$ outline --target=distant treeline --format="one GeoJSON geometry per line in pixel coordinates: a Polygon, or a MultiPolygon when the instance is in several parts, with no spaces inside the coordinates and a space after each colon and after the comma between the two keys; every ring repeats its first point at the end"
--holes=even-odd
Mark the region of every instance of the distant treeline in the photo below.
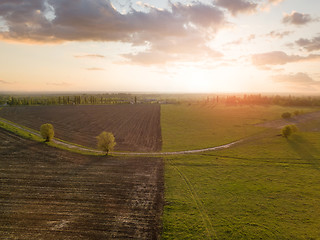
{"type": "Polygon", "coordinates": [[[211,96],[207,96],[203,101],[197,101],[198,103],[211,104],[215,104],[238,105],[269,105],[292,106],[320,106],[320,97],[312,96],[282,96],[278,95],[270,96],[258,94],[245,94],[243,95],[231,95],[211,96]]]}
{"type": "Polygon", "coordinates": [[[184,95],[148,94],[143,94],[115,93],[107,93],[105,94],[90,94],[50,95],[26,95],[22,96],[16,95],[12,96],[8,95],[0,95],[0,105],[16,106],[21,105],[79,105],[124,104],[149,103],[175,104],[184,103],[220,104],[233,105],[270,105],[293,106],[320,106],[320,97],[314,96],[290,96],[252,94],[234,95],[184,95]]]}
{"type": "Polygon", "coordinates": [[[242,96],[230,96],[226,97],[225,102],[227,104],[249,104],[270,105],[292,106],[320,106],[320,97],[302,96],[281,96],[277,95],[273,96],[264,96],[260,94],[254,95],[246,95],[246,94],[242,96]]]}
{"type": "Polygon", "coordinates": [[[96,95],[90,95],[85,94],[81,95],[73,95],[59,96],[55,95],[33,96],[0,96],[0,104],[3,105],[15,106],[20,105],[62,105],[75,104],[79,105],[106,104],[122,104],[120,103],[126,104],[130,103],[135,100],[134,97],[127,95],[123,94],[115,95],[102,94],[96,95]]]}
{"type": "Polygon", "coordinates": [[[110,94],[97,94],[65,95],[21,95],[23,96],[16,95],[12,96],[8,95],[0,95],[0,105],[16,106],[23,105],[84,105],[123,104],[148,103],[157,103],[168,102],[160,99],[158,95],[153,96],[151,95],[137,95],[121,93],[112,93],[110,94]]]}

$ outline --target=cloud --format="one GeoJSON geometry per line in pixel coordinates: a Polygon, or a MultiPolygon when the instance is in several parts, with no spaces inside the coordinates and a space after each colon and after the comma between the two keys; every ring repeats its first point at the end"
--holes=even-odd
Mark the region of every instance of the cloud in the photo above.
{"type": "Polygon", "coordinates": [[[284,1],[285,0],[268,0],[269,3],[275,5],[276,5],[284,1]]]}
{"type": "Polygon", "coordinates": [[[284,52],[280,51],[272,51],[274,52],[270,52],[259,54],[255,54],[251,56],[252,60],[252,63],[257,66],[270,65],[282,65],[293,62],[306,61],[311,61],[320,59],[320,55],[315,54],[311,54],[307,56],[292,55],[288,55],[284,52]]]}
{"type": "Polygon", "coordinates": [[[172,62],[181,62],[196,61],[206,59],[214,59],[221,58],[223,54],[208,47],[205,42],[202,36],[192,32],[183,38],[165,37],[157,39],[153,39],[151,47],[147,50],[142,52],[135,53],[123,54],[121,56],[128,60],[131,63],[141,64],[145,65],[149,65],[164,64],[172,62]]]}
{"type": "Polygon", "coordinates": [[[253,34],[249,35],[248,37],[244,38],[240,38],[234,41],[232,41],[225,44],[227,45],[239,45],[245,42],[246,43],[247,43],[254,40],[255,38],[256,40],[256,36],[253,34]]]}
{"type": "Polygon", "coordinates": [[[51,21],[45,17],[45,1],[41,0],[15,1],[3,0],[0,3],[0,14],[7,23],[9,30],[8,32],[1,32],[1,38],[19,41],[53,42],[70,41],[117,41],[130,42],[141,35],[153,38],[164,36],[171,36],[182,37],[188,32],[186,27],[189,23],[193,24],[195,28],[208,27],[212,29],[218,29],[224,22],[224,14],[219,8],[209,5],[198,3],[192,5],[172,4],[172,10],[165,10],[151,9],[149,13],[139,12],[133,9],[129,13],[122,15],[111,5],[110,1],[102,0],[46,0],[53,10],[54,9],[55,18],[51,21]]]}
{"type": "Polygon", "coordinates": [[[86,55],[76,55],[73,57],[78,58],[105,58],[105,56],[97,54],[88,54],[86,55]]]}
{"type": "Polygon", "coordinates": [[[285,83],[291,85],[296,88],[302,88],[300,87],[309,88],[320,87],[320,82],[313,79],[307,74],[305,73],[300,72],[295,74],[290,74],[278,75],[272,76],[273,81],[279,83],[285,83]]]}
{"type": "Polygon", "coordinates": [[[0,79],[0,84],[12,84],[12,82],[10,82],[3,80],[0,79]]]}
{"type": "Polygon", "coordinates": [[[208,49],[207,53],[193,54],[192,53],[190,49],[190,53],[172,54],[161,51],[152,51],[142,52],[134,54],[126,54],[120,55],[125,58],[130,62],[133,63],[140,65],[155,65],[164,64],[172,62],[182,62],[199,61],[205,59],[205,55],[207,58],[214,59],[212,58],[218,59],[222,57],[223,55],[219,52],[209,49],[208,49]]]}
{"type": "Polygon", "coordinates": [[[72,84],[64,82],[48,82],[45,84],[53,86],[57,86],[62,87],[71,86],[72,84]]]}
{"type": "MultiPolygon", "coordinates": [[[[202,57],[214,56],[213,51],[207,47],[207,42],[213,39],[217,31],[227,25],[223,11],[219,7],[198,2],[188,5],[169,3],[169,9],[158,9],[149,6],[148,11],[138,11],[131,7],[126,13],[119,13],[109,0],[37,0],[19,1],[1,0],[0,5],[0,15],[6,23],[8,31],[0,33],[0,40],[35,43],[61,43],[67,41],[114,41],[130,43],[134,46],[146,46],[145,55],[152,53],[168,58],[163,63],[173,59],[172,54],[191,55],[193,47],[202,57]]],[[[139,58],[130,54],[125,56],[133,61],[139,58]]],[[[88,55],[82,57],[95,57],[88,55]]]]}
{"type": "Polygon", "coordinates": [[[257,9],[258,4],[250,1],[244,0],[216,0],[216,5],[224,8],[228,9],[233,16],[234,14],[234,16],[240,13],[252,13],[256,11],[257,9]]]}
{"type": "Polygon", "coordinates": [[[90,68],[86,68],[87,70],[92,71],[101,71],[106,69],[102,68],[99,68],[94,67],[90,68]]]}
{"type": "Polygon", "coordinates": [[[302,38],[298,40],[295,42],[296,44],[310,52],[313,51],[315,51],[320,50],[320,37],[316,37],[312,39],[311,40],[302,38]]]}
{"type": "Polygon", "coordinates": [[[285,0],[267,0],[266,2],[262,2],[259,7],[261,9],[259,10],[265,11],[269,11],[272,6],[275,6],[284,1],[285,0]]]}
{"type": "Polygon", "coordinates": [[[277,38],[281,39],[293,33],[293,31],[273,31],[269,32],[266,36],[273,38],[277,38]]]}
{"type": "Polygon", "coordinates": [[[315,21],[309,14],[297,13],[299,12],[292,11],[292,13],[290,14],[284,13],[283,20],[282,18],[283,23],[297,25],[304,25],[310,22],[315,21]]]}

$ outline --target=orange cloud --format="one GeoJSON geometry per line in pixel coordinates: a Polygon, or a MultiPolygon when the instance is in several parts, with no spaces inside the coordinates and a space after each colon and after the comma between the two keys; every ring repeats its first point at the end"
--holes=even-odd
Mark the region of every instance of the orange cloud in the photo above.
{"type": "Polygon", "coordinates": [[[270,52],[259,54],[255,54],[251,56],[252,62],[253,64],[257,66],[270,65],[282,65],[293,62],[306,61],[311,61],[320,59],[320,55],[315,54],[311,54],[307,56],[292,55],[288,55],[284,52],[280,51],[272,51],[274,52],[270,52]]]}
{"type": "Polygon", "coordinates": [[[278,75],[272,76],[273,81],[279,83],[284,83],[290,85],[291,87],[298,88],[305,88],[303,89],[308,90],[312,89],[315,90],[315,87],[320,87],[320,82],[313,79],[306,73],[298,72],[300,73],[292,74],[288,74],[278,75]]]}
{"type": "Polygon", "coordinates": [[[94,67],[90,68],[86,68],[87,70],[92,71],[101,71],[106,69],[102,68],[99,68],[94,67]]]}
{"type": "Polygon", "coordinates": [[[281,39],[293,33],[293,31],[273,31],[269,32],[266,36],[273,38],[277,38],[281,39]]]}
{"type": "Polygon", "coordinates": [[[45,84],[48,84],[46,85],[57,86],[62,87],[71,86],[71,84],[70,83],[62,82],[49,82],[45,84]]]}
{"type": "Polygon", "coordinates": [[[10,82],[3,80],[0,79],[0,84],[12,84],[12,82],[10,82]]]}
{"type": "Polygon", "coordinates": [[[105,58],[105,56],[97,54],[88,54],[86,55],[76,55],[73,57],[78,58],[105,58]]]}

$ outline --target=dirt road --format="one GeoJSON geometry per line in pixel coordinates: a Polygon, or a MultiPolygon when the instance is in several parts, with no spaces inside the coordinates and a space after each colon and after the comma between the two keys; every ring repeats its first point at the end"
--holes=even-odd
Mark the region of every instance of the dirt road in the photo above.
{"type": "MultiPolygon", "coordinates": [[[[228,148],[238,143],[242,142],[242,140],[238,140],[230,143],[218,146],[208,148],[192,150],[179,151],[169,152],[111,152],[112,154],[117,155],[122,155],[137,156],[146,155],[150,156],[150,155],[154,156],[169,155],[175,155],[190,154],[204,152],[209,151],[213,151],[228,148]]],[[[77,150],[89,152],[103,154],[104,152],[79,146],[68,143],[62,141],[57,139],[53,139],[52,141],[56,144],[61,145],[70,149],[75,149],[77,150]]],[[[4,123],[27,132],[35,135],[41,137],[39,133],[38,132],[13,123],[2,118],[1,117],[0,122],[4,123]]]]}
{"type": "MultiPolygon", "coordinates": [[[[154,156],[169,155],[178,155],[199,153],[203,152],[220,150],[223,149],[228,148],[244,141],[245,139],[218,146],[207,148],[201,149],[180,151],[168,152],[112,152],[112,154],[117,155],[124,155],[135,156],[150,155],[154,156]]],[[[256,126],[271,128],[280,129],[286,125],[291,124],[299,124],[315,119],[320,119],[320,111],[308,113],[301,115],[295,116],[287,120],[283,119],[279,119],[265,122],[257,124],[256,126]]],[[[51,140],[55,143],[71,149],[76,149],[81,151],[85,151],[95,153],[103,154],[103,152],[98,150],[90,149],[83,147],[64,142],[57,139],[51,140]]],[[[38,132],[13,123],[2,118],[1,117],[0,122],[5,123],[35,135],[40,136],[38,132]]]]}

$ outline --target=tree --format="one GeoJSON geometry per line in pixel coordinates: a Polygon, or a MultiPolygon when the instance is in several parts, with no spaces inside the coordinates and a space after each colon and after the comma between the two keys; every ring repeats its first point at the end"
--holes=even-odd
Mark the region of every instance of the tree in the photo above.
{"type": "Polygon", "coordinates": [[[291,129],[292,133],[298,132],[298,129],[296,125],[292,124],[293,125],[289,125],[291,129]]]}
{"type": "Polygon", "coordinates": [[[98,148],[99,149],[106,152],[106,154],[107,156],[110,150],[111,152],[116,144],[114,135],[110,132],[107,132],[103,131],[100,135],[96,137],[98,142],[97,144],[98,148]]]}
{"type": "Polygon", "coordinates": [[[292,130],[288,124],[287,126],[285,126],[282,130],[282,136],[286,138],[287,138],[292,134],[292,130]]]}
{"type": "Polygon", "coordinates": [[[50,142],[54,135],[54,129],[52,124],[47,123],[42,125],[41,124],[40,131],[41,135],[45,140],[45,142],[50,142]]]}
{"type": "Polygon", "coordinates": [[[288,125],[283,128],[282,129],[282,136],[286,138],[287,138],[294,133],[298,131],[298,129],[296,125],[292,124],[293,125],[288,125]]]}
{"type": "Polygon", "coordinates": [[[283,119],[287,119],[291,117],[291,113],[287,112],[286,112],[281,115],[283,119]]]}

